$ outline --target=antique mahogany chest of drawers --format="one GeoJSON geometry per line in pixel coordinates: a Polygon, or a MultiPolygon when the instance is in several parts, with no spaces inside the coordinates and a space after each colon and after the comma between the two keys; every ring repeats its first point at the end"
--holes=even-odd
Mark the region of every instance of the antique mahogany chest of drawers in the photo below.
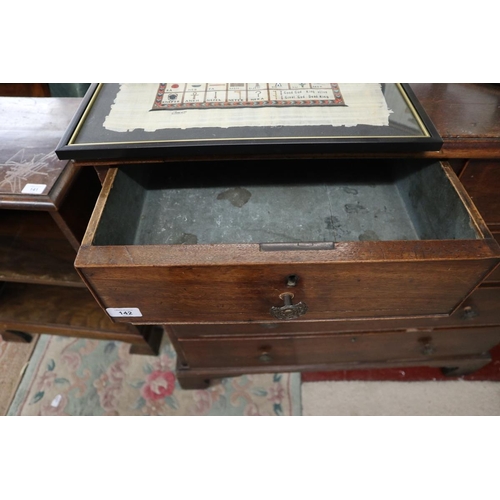
{"type": "Polygon", "coordinates": [[[487,118],[498,122],[499,91],[493,86],[441,86],[421,84],[411,87],[388,84],[352,87],[347,84],[162,84],[93,86],[57,150],[59,157],[74,160],[78,166],[95,166],[103,187],[76,259],[76,268],[100,305],[115,322],[165,326],[178,354],[178,379],[184,388],[203,387],[210,379],[246,373],[421,365],[437,366],[453,375],[483,367],[490,359],[488,351],[500,341],[498,270],[500,221],[496,195],[499,150],[498,133],[482,122],[483,112],[475,115],[478,137],[463,131],[469,120],[466,110],[482,95],[487,118]],[[143,112],[136,105],[143,98],[152,106],[143,112]],[[357,107],[368,114],[354,117],[357,107]],[[258,100],[265,89],[269,100],[258,100]]]}

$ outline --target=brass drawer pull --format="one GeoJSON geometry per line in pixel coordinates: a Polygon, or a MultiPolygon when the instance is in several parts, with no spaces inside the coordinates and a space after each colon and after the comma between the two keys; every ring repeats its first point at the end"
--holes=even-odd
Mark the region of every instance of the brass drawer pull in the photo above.
{"type": "Polygon", "coordinates": [[[271,355],[267,352],[266,353],[265,351],[260,354],[259,358],[258,358],[260,362],[267,363],[271,361],[272,361],[272,359],[271,355]]]}
{"type": "Polygon", "coordinates": [[[435,353],[435,349],[430,342],[428,343],[426,343],[422,346],[421,353],[426,356],[430,356],[435,353]]]}
{"type": "Polygon", "coordinates": [[[308,307],[305,303],[301,302],[295,304],[291,303],[294,296],[292,293],[284,293],[279,296],[284,302],[284,305],[280,307],[275,306],[271,307],[270,311],[271,315],[277,319],[284,320],[288,320],[295,319],[303,315],[308,311],[308,307]]]}
{"type": "Polygon", "coordinates": [[[467,306],[462,309],[462,313],[461,315],[462,319],[466,320],[470,320],[475,318],[475,317],[479,316],[479,312],[474,308],[470,306],[467,306]]]}
{"type": "Polygon", "coordinates": [[[437,351],[432,343],[432,338],[430,337],[424,337],[419,339],[419,343],[421,344],[420,352],[425,356],[430,356],[432,355],[437,351]]]}

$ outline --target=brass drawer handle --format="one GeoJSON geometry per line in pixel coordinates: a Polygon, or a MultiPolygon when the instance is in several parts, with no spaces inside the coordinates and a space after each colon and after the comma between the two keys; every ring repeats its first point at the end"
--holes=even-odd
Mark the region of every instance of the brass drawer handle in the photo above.
{"type": "Polygon", "coordinates": [[[265,351],[260,354],[259,358],[258,358],[260,362],[267,363],[273,360],[272,359],[270,353],[265,351]]]}
{"type": "Polygon", "coordinates": [[[423,337],[418,340],[421,346],[420,351],[424,356],[430,356],[434,354],[436,350],[433,344],[432,343],[432,337],[423,337]]]}
{"type": "Polygon", "coordinates": [[[308,307],[305,303],[301,302],[295,304],[291,303],[294,296],[292,293],[284,293],[279,296],[284,302],[284,305],[280,307],[275,306],[271,307],[270,311],[271,315],[277,319],[284,320],[288,320],[295,319],[303,315],[308,311],[308,307]]]}
{"type": "Polygon", "coordinates": [[[435,349],[431,343],[429,342],[422,345],[421,352],[424,356],[430,356],[435,353],[435,349]]]}
{"type": "Polygon", "coordinates": [[[470,306],[467,306],[462,309],[462,313],[461,315],[462,319],[466,320],[470,320],[475,318],[475,317],[479,316],[479,312],[474,308],[470,306]]]}

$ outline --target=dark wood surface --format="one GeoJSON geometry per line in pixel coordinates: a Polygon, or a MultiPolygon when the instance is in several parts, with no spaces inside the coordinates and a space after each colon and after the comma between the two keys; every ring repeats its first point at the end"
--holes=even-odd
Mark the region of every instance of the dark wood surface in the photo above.
{"type": "Polygon", "coordinates": [[[467,84],[455,83],[441,84],[419,83],[410,85],[411,87],[437,129],[444,142],[440,155],[449,158],[500,158],[500,84],[467,84]]]}
{"type": "Polygon", "coordinates": [[[410,331],[406,332],[388,332],[328,335],[288,336],[255,336],[251,338],[218,338],[181,340],[181,346],[189,363],[198,368],[253,366],[284,365],[290,366],[337,363],[351,363],[360,365],[369,362],[396,361],[411,364],[412,360],[420,361],[452,356],[477,355],[487,351],[500,342],[500,327],[487,327],[480,329],[435,330],[431,332],[410,331]]]}
{"type": "Polygon", "coordinates": [[[431,367],[440,368],[444,376],[451,377],[457,377],[470,374],[484,367],[492,361],[492,356],[487,352],[475,355],[447,356],[435,358],[423,357],[419,359],[405,360],[400,359],[358,363],[358,362],[321,363],[300,365],[296,363],[293,368],[289,365],[270,364],[263,369],[262,366],[228,367],[223,368],[197,367],[185,368],[178,363],[176,375],[182,389],[204,389],[215,383],[223,377],[228,377],[262,373],[277,373],[289,371],[301,372],[320,371],[324,377],[327,370],[346,371],[344,370],[405,369],[412,367],[431,367]]]}
{"type": "Polygon", "coordinates": [[[409,330],[430,331],[436,329],[467,328],[499,325],[500,287],[486,286],[477,289],[468,297],[454,313],[449,316],[440,316],[397,318],[376,318],[341,320],[315,321],[300,321],[245,323],[211,324],[191,324],[175,325],[175,330],[180,339],[192,338],[229,337],[241,337],[269,335],[326,334],[335,334],[347,332],[405,331],[409,330]]]}
{"type": "MultiPolygon", "coordinates": [[[[274,306],[284,306],[279,294],[293,291],[295,302],[305,302],[309,309],[302,319],[319,320],[346,318],[381,317],[450,314],[482,280],[499,260],[454,260],[450,258],[435,261],[391,262],[389,250],[386,262],[364,263],[366,262],[280,265],[210,266],[196,268],[181,266],[164,266],[159,259],[156,266],[126,266],[125,262],[119,267],[94,267],[88,262],[79,268],[105,308],[137,307],[142,311],[142,317],[132,321],[137,323],[222,322],[271,321],[270,309],[274,306]],[[286,288],[286,277],[292,274],[300,276],[299,286],[292,290],[286,288]]],[[[125,321],[130,319],[120,318],[116,321],[125,321]]]]}
{"type": "Polygon", "coordinates": [[[76,170],[72,178],[72,181],[67,183],[64,196],[60,202],[57,211],[51,211],[50,214],[62,232],[73,247],[76,252],[79,248],[86,230],[98,196],[101,188],[100,183],[94,172],[90,168],[76,167],[72,165],[76,170]]]}
{"type": "Polygon", "coordinates": [[[51,95],[50,88],[48,83],[0,83],[0,96],[19,97],[50,97],[51,95]]]}
{"type": "Polygon", "coordinates": [[[468,192],[476,206],[482,215],[485,221],[492,230],[500,230],[500,160],[471,160],[467,164],[461,174],[460,179],[465,188],[468,192]]]}
{"type": "MultiPolygon", "coordinates": [[[[500,265],[487,277],[486,281],[496,283],[500,286],[500,265]]],[[[492,234],[500,245],[500,232],[496,232],[492,234]]]]}
{"type": "Polygon", "coordinates": [[[30,333],[60,335],[74,337],[92,338],[100,340],[117,341],[128,343],[136,348],[134,353],[152,355],[158,354],[159,345],[163,332],[162,328],[142,327],[138,328],[127,324],[114,324],[98,305],[87,289],[14,283],[5,283],[0,294],[0,336],[7,341],[15,341],[30,333]]]}
{"type": "Polygon", "coordinates": [[[73,286],[84,286],[74,268],[74,261],[99,191],[99,180],[87,169],[75,168],[75,172],[69,177],[57,180],[58,187],[63,187],[61,195],[57,197],[57,210],[53,204],[43,205],[36,201],[31,201],[28,206],[17,199],[9,204],[0,205],[9,208],[1,211],[0,226],[0,280],[73,286]],[[19,207],[23,209],[10,209],[14,206],[19,207]]]}
{"type": "Polygon", "coordinates": [[[37,328],[43,327],[45,333],[51,333],[53,328],[71,330],[92,334],[98,331],[119,334],[126,338],[137,334],[135,328],[129,325],[113,323],[96,303],[88,290],[83,288],[72,288],[53,286],[13,283],[7,283],[0,294],[0,323],[4,326],[26,328],[30,331],[37,332],[37,328]]]}
{"type": "Polygon", "coordinates": [[[472,139],[491,139],[500,143],[500,84],[462,83],[443,83],[439,84],[427,83],[411,83],[411,87],[420,102],[445,141],[472,139]]]}
{"type": "Polygon", "coordinates": [[[48,212],[17,210],[1,210],[0,215],[0,281],[12,281],[30,283],[50,284],[68,286],[84,286],[74,269],[75,250],[68,241],[48,212]]]}

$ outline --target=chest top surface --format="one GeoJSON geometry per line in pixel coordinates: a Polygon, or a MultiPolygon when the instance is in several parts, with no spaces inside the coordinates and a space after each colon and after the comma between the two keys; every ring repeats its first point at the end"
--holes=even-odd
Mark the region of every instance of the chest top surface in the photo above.
{"type": "Polygon", "coordinates": [[[79,106],[81,99],[73,98],[58,99],[54,98],[0,97],[0,207],[17,208],[57,207],[58,192],[65,187],[57,184],[62,182],[61,177],[67,166],[67,161],[58,159],[54,151],[61,137],[79,106]]]}
{"type": "Polygon", "coordinates": [[[460,158],[500,158],[500,85],[496,84],[472,83],[412,83],[410,85],[443,139],[443,146],[440,152],[441,157],[460,158]]]}
{"type": "Polygon", "coordinates": [[[500,142],[500,84],[462,83],[441,83],[437,84],[427,83],[412,83],[411,87],[415,93],[444,140],[459,138],[477,139],[484,138],[497,138],[500,142]]]}

